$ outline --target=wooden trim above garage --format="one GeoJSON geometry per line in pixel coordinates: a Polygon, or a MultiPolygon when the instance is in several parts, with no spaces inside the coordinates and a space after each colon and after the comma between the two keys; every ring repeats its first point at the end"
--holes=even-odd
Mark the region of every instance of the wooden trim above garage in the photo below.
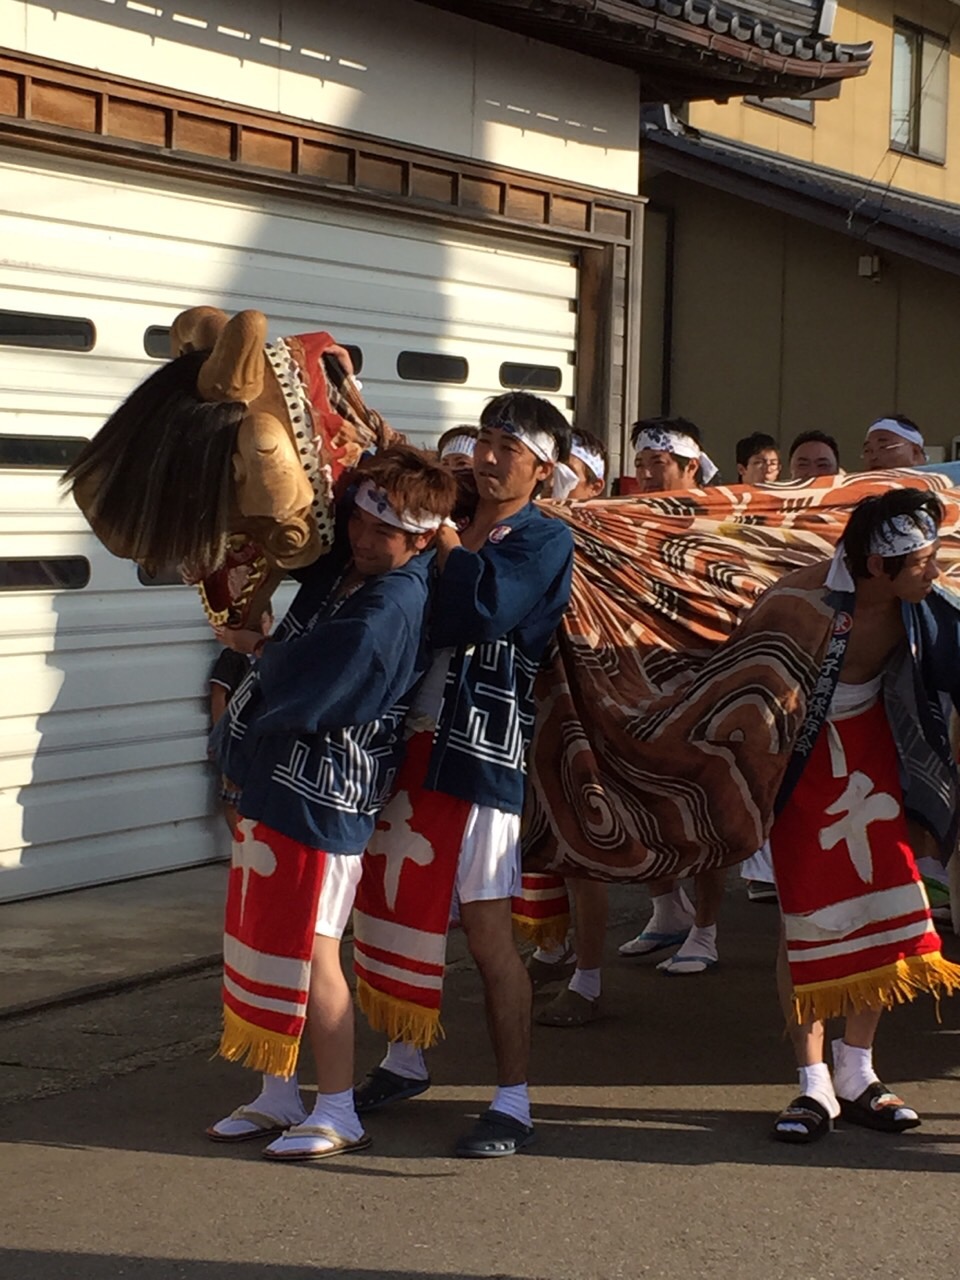
{"type": "Polygon", "coordinates": [[[424,151],[294,119],[0,50],[0,142],[220,183],[262,189],[286,196],[329,198],[355,205],[488,227],[578,244],[633,244],[642,198],[616,195],[435,152],[424,151]]]}

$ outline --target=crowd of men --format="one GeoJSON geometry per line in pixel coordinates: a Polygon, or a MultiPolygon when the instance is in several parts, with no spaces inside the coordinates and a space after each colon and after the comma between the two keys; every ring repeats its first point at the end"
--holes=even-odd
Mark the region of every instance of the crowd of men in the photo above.
{"type": "MultiPolygon", "coordinates": [[[[498,1157],[518,1153],[535,1137],[527,1085],[533,988],[564,984],[536,1016],[539,1024],[579,1028],[599,1016],[607,907],[606,885],[572,880],[573,937],[522,960],[513,940],[510,903],[520,886],[520,825],[538,665],[569,601],[573,559],[571,531],[536,507],[538,496],[586,502],[607,494],[609,462],[602,440],[570,425],[546,399],[516,391],[487,404],[477,427],[459,426],[443,434],[433,455],[399,444],[361,461],[339,511],[335,549],[297,576],[301,588],[277,630],[221,630],[223,645],[244,656],[240,678],[215,731],[215,753],[237,816],[225,930],[224,1053],[262,1070],[260,1093],[207,1130],[218,1143],[270,1139],[263,1154],[279,1161],[316,1160],[368,1146],[362,1115],[426,1092],[431,1082],[423,1051],[437,1038],[447,925],[458,917],[482,980],[498,1085],[488,1108],[456,1145],[460,1157],[498,1157]],[[383,1060],[354,1088],[354,1010],[340,958],[340,939],[353,916],[359,1005],[388,1039],[383,1060]],[[308,1114],[299,1089],[296,1059],[304,1036],[313,1050],[317,1100],[308,1114]]],[[[933,954],[931,912],[905,836],[906,789],[878,690],[913,623],[922,627],[933,604],[941,504],[926,492],[897,487],[861,506],[814,589],[837,593],[846,619],[809,751],[791,779],[771,839],[747,868],[756,897],[780,898],[785,924],[778,976],[800,1074],[801,1094],[777,1119],[773,1135],[791,1143],[817,1140],[837,1118],[896,1133],[920,1123],[917,1115],[878,1080],[870,1055],[881,1006],[851,1006],[827,1067],[822,1017],[804,1017],[797,999],[820,937],[811,921],[836,909],[799,874],[798,830],[807,844],[823,841],[823,795],[860,777],[891,803],[886,843],[865,853],[888,868],[885,911],[895,896],[902,943],[893,967],[933,954]]],[[[693,877],[693,900],[674,878],[650,882],[652,914],[638,934],[619,948],[624,956],[665,953],[657,967],[667,976],[704,974],[718,964],[717,925],[727,873],[710,869],[693,877]]],[[[642,419],[633,429],[636,485],[645,493],[678,492],[711,483],[717,473],[695,424],[683,418],[642,419]]],[[[874,422],[863,441],[863,469],[917,466],[925,457],[921,431],[903,416],[874,422]]],[[[912,723],[951,771],[935,707],[954,690],[951,664],[928,660],[919,676],[926,696],[912,723]]],[[[840,473],[838,443],[822,431],[797,435],[787,451],[789,477],[798,480],[840,473]]],[[[780,479],[781,458],[774,438],[757,432],[736,444],[738,482],[765,485],[780,479]]],[[[873,895],[858,890],[848,933],[854,939],[892,917],[871,914],[873,895]]]]}

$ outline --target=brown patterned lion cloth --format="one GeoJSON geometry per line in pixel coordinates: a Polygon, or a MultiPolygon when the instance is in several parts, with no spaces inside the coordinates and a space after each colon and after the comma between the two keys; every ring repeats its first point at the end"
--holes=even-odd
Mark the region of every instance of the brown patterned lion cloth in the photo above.
{"type": "Polygon", "coordinates": [[[945,473],[901,471],[822,479],[787,486],[725,487],[652,497],[543,505],[570,525],[577,543],[572,602],[538,691],[538,720],[531,756],[524,844],[526,868],[617,881],[637,881],[738,863],[760,847],[772,822],[773,806],[829,640],[834,612],[822,602],[825,567],[854,504],[893,485],[933,489],[944,501],[942,583],[960,589],[960,495],[945,473]],[[768,594],[741,627],[740,619],[767,589],[795,569],[805,570],[768,594]]]}

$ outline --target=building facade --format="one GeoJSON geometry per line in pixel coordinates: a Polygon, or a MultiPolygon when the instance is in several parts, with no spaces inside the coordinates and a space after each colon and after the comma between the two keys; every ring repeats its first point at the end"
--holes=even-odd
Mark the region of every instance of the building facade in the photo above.
{"type": "Polygon", "coordinates": [[[638,187],[642,100],[798,92],[864,72],[870,53],[825,39],[812,0],[753,0],[733,8],[704,0],[430,3],[353,0],[348,6],[302,0],[188,0],[173,6],[141,0],[0,0],[0,588],[4,609],[0,733],[0,900],[191,865],[222,851],[205,754],[207,676],[213,645],[193,591],[151,579],[105,552],[58,489],[59,472],[117,404],[166,354],[167,328],[180,310],[198,304],[265,310],[274,336],[326,328],[356,352],[367,400],[414,440],[429,444],[449,425],[475,419],[485,399],[510,386],[533,388],[608,437],[615,464],[639,404],[641,257],[644,203],[638,187]]]}
{"type": "Polygon", "coordinates": [[[758,99],[749,95],[723,103],[696,102],[654,122],[645,136],[642,191],[648,198],[641,406],[644,412],[680,412],[700,423],[726,477],[734,476],[735,439],[756,430],[771,432],[784,447],[800,431],[818,427],[839,439],[844,466],[856,471],[865,427],[879,415],[902,412],[919,423],[936,457],[953,456],[960,427],[947,372],[960,339],[960,149],[960,7],[948,0],[839,0],[834,29],[837,39],[873,42],[871,73],[846,84],[837,98],[758,99]]]}

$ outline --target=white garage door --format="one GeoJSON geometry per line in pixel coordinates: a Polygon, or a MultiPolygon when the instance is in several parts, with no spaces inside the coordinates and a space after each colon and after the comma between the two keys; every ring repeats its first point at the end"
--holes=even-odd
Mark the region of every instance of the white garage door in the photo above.
{"type": "Polygon", "coordinates": [[[89,438],[133,385],[157,366],[144,345],[182,309],[203,302],[234,311],[255,305],[268,314],[274,336],[324,328],[361,350],[364,396],[400,429],[426,444],[455,422],[475,420],[485,399],[518,382],[548,393],[562,409],[571,406],[577,272],[571,257],[508,241],[473,239],[432,226],[344,214],[258,197],[211,194],[211,188],[159,185],[93,166],[54,170],[0,148],[0,602],[3,612],[0,667],[0,901],[183,866],[221,856],[223,847],[205,753],[207,672],[215,652],[194,593],[187,588],[143,585],[133,565],[110,557],[89,533],[71,502],[60,500],[57,479],[74,440],[89,438]]]}

